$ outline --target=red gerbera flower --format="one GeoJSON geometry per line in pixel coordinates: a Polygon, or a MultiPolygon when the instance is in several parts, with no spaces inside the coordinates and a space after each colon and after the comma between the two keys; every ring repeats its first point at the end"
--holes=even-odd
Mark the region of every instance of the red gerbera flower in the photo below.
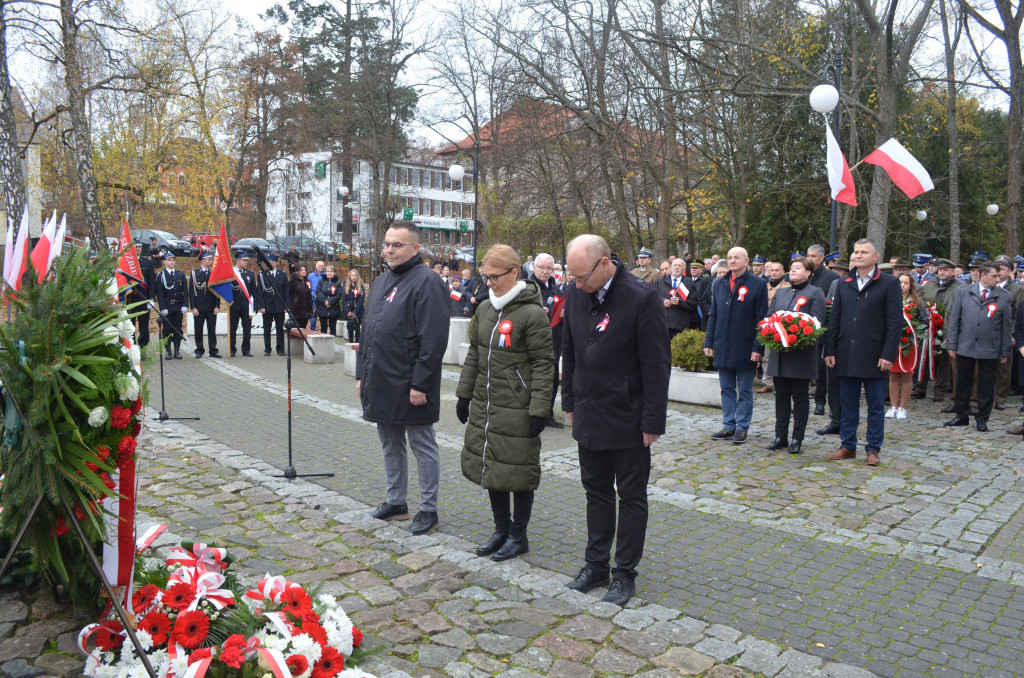
{"type": "Polygon", "coordinates": [[[169,608],[180,611],[186,609],[195,598],[195,588],[191,585],[181,582],[179,582],[168,588],[164,594],[162,601],[163,605],[169,608]]]}
{"type": "Polygon", "coordinates": [[[286,664],[288,667],[292,676],[296,677],[305,673],[308,668],[308,661],[306,657],[298,654],[292,654],[286,660],[286,664]]]}
{"type": "Polygon", "coordinates": [[[294,586],[285,590],[281,595],[280,599],[283,605],[284,610],[300,617],[304,612],[312,610],[312,602],[310,597],[300,586],[294,586]]]}
{"type": "Polygon", "coordinates": [[[159,588],[152,584],[147,584],[133,594],[132,601],[133,610],[137,613],[141,612],[149,607],[155,599],[160,590],[159,588]]]}
{"type": "Polygon", "coordinates": [[[96,630],[95,634],[97,647],[104,651],[110,651],[121,647],[124,641],[124,637],[121,633],[123,629],[122,625],[117,620],[109,620],[101,625],[96,630]]]}
{"type": "Polygon", "coordinates": [[[353,642],[353,648],[358,648],[361,644],[363,639],[363,635],[359,629],[353,626],[352,632],[353,642]]]}
{"type": "Polygon", "coordinates": [[[190,665],[212,656],[212,648],[207,647],[205,648],[200,648],[195,650],[188,655],[188,664],[190,665]]]}
{"type": "Polygon", "coordinates": [[[157,610],[148,613],[139,620],[138,629],[147,631],[153,639],[154,645],[161,645],[166,642],[171,629],[171,624],[170,620],[166,614],[157,610]]]}
{"type": "Polygon", "coordinates": [[[312,673],[312,678],[332,678],[342,671],[344,667],[344,657],[339,651],[332,647],[327,646],[322,649],[321,657],[314,665],[312,673]]]}
{"type": "Polygon", "coordinates": [[[327,646],[328,642],[328,637],[325,629],[318,624],[305,624],[302,629],[302,632],[307,634],[317,642],[322,645],[327,646]]]}
{"type": "Polygon", "coordinates": [[[193,610],[180,613],[175,623],[171,636],[174,641],[186,649],[195,649],[206,640],[209,630],[209,617],[201,611],[193,610]]]}

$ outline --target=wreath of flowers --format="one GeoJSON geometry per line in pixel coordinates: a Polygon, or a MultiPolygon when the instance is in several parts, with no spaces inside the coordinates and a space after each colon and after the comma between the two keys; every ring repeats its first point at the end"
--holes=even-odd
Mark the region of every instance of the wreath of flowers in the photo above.
{"type": "MultiPolygon", "coordinates": [[[[131,596],[137,636],[157,678],[374,678],[369,674],[347,665],[359,652],[363,637],[333,596],[320,594],[314,598],[300,585],[269,575],[241,596],[232,589],[225,573],[232,560],[225,549],[203,543],[186,543],[172,549],[166,565],[172,569],[164,587],[148,582],[131,596]]],[[[85,627],[79,635],[79,647],[87,656],[84,674],[90,678],[143,678],[148,674],[121,624],[113,618],[85,627]],[[91,640],[96,651],[88,650],[91,640]]]]}
{"type": "Polygon", "coordinates": [[[769,317],[762,320],[758,323],[757,341],[764,346],[772,351],[787,352],[814,346],[824,334],[826,330],[816,318],[809,314],[797,311],[777,311],[769,317]]]}
{"type": "Polygon", "coordinates": [[[917,342],[916,338],[924,339],[926,336],[927,328],[920,320],[920,314],[918,305],[911,300],[903,304],[903,312],[905,319],[900,341],[900,352],[902,356],[909,356],[912,352],[916,350],[917,342]]]}

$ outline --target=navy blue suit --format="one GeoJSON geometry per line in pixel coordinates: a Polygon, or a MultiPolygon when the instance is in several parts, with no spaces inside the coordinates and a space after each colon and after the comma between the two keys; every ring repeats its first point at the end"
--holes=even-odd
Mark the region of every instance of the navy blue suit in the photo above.
{"type": "Polygon", "coordinates": [[[705,347],[714,349],[714,365],[718,369],[721,389],[724,429],[747,432],[752,417],[753,401],[753,379],[757,364],[751,360],[751,353],[763,355],[764,349],[756,339],[758,322],[767,316],[768,303],[767,284],[763,279],[747,271],[733,281],[731,275],[712,281],[712,299],[705,340],[705,347]]]}

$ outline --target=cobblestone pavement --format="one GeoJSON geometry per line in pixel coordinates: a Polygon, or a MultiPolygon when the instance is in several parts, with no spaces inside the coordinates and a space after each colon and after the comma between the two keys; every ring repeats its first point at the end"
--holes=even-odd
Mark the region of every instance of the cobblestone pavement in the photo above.
{"type": "MultiPolygon", "coordinates": [[[[758,395],[750,442],[744,446],[710,442],[707,436],[721,426],[717,410],[672,405],[668,433],[655,445],[650,527],[634,613],[665,609],[725,631],[685,645],[725,663],[736,658],[737,637],[820,658],[834,672],[861,667],[881,676],[1023,675],[1024,661],[1021,528],[1023,495],[1019,482],[1024,446],[1000,430],[1019,421],[1015,405],[991,418],[992,433],[941,429],[940,404],[913,401],[909,421],[888,421],[881,467],[824,461],[838,440],[809,433],[799,457],[765,451],[772,437],[773,397],[758,395]]],[[[250,359],[174,361],[167,366],[167,406],[172,416],[200,415],[201,421],[153,425],[154,433],[166,428],[185,441],[198,440],[189,429],[280,470],[287,464],[285,360],[259,357],[250,359]]],[[[361,419],[353,383],[337,365],[312,366],[293,360],[294,463],[300,473],[334,471],[336,477],[311,480],[346,501],[375,506],[383,497],[383,471],[375,428],[361,419]]],[[[585,542],[584,499],[569,430],[544,432],[544,477],[530,528],[531,552],[518,563],[550,581],[563,581],[579,569],[585,542]]],[[[437,429],[442,450],[441,540],[456,549],[437,553],[444,558],[468,558],[473,546],[491,533],[490,513],[485,493],[461,477],[458,459],[462,431],[453,414],[456,370],[445,372],[443,417],[437,429]]],[[[219,505],[178,517],[185,529],[206,531],[223,527],[219,505]]],[[[812,675],[777,663],[750,668],[766,675],[812,675]]],[[[369,530],[357,510],[338,519],[354,529],[369,530]]],[[[378,540],[405,534],[392,525],[378,540]]],[[[288,489],[288,483],[267,480],[262,487],[288,489]]],[[[286,568],[283,558],[262,558],[255,559],[286,568]]],[[[377,573],[393,589],[398,575],[377,573]]],[[[153,382],[151,404],[158,407],[159,387],[153,382]]],[[[590,668],[627,675],[641,670],[590,668]]],[[[823,425],[822,417],[811,417],[811,427],[823,425]]],[[[428,665],[407,654],[405,661],[428,665]]]]}

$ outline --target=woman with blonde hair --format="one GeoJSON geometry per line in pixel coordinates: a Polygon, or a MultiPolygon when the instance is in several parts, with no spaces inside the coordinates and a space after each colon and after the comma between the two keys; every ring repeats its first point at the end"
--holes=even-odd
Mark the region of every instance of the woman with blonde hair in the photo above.
{"type": "Polygon", "coordinates": [[[360,329],[364,311],[366,290],[358,270],[353,267],[348,273],[345,283],[343,297],[343,308],[346,320],[346,328],[349,343],[358,343],[360,339],[360,329]]]}
{"type": "Polygon", "coordinates": [[[497,245],[488,252],[481,265],[481,278],[489,289],[488,298],[480,302],[469,328],[469,349],[457,390],[457,417],[467,425],[461,459],[462,471],[466,478],[488,490],[495,526],[493,536],[475,551],[480,556],[493,555],[495,561],[504,561],[528,552],[527,530],[535,492],[540,480],[540,435],[550,413],[551,391],[554,380],[554,363],[550,323],[537,282],[531,280],[519,281],[521,271],[519,255],[508,245],[497,245]],[[510,493],[514,495],[515,506],[512,514],[510,493]]]}

